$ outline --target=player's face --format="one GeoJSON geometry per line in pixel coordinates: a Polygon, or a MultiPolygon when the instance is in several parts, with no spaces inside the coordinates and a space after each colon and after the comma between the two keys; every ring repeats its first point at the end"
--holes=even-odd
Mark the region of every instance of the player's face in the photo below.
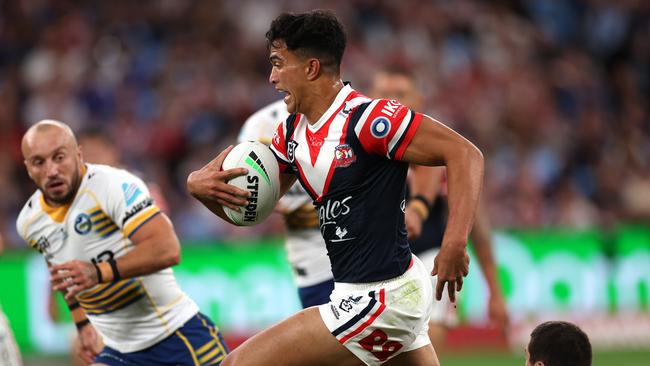
{"type": "Polygon", "coordinates": [[[54,128],[36,132],[31,140],[24,149],[25,164],[30,177],[42,192],[49,204],[58,205],[67,204],[73,200],[81,178],[81,167],[82,163],[81,154],[73,140],[61,130],[54,128]]]}
{"type": "Polygon", "coordinates": [[[305,72],[306,68],[305,61],[293,52],[288,50],[284,41],[275,41],[271,47],[269,59],[272,65],[272,69],[269,78],[269,82],[272,83],[277,90],[285,94],[284,101],[287,106],[288,113],[296,113],[300,111],[300,103],[302,95],[301,91],[303,90],[307,80],[305,72]]]}
{"type": "Polygon", "coordinates": [[[404,75],[387,73],[381,72],[374,77],[371,89],[371,96],[375,98],[379,98],[394,99],[398,101],[402,104],[414,110],[420,110],[421,106],[421,96],[413,82],[410,78],[404,75]]]}

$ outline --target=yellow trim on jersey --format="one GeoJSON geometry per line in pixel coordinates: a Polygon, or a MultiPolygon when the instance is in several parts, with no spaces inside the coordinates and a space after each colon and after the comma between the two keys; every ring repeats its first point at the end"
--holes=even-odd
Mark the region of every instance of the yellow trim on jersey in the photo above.
{"type": "Polygon", "coordinates": [[[217,333],[219,329],[215,327],[217,326],[212,326],[208,324],[201,314],[197,314],[203,325],[207,328],[212,336],[216,342],[222,354],[222,356],[217,359],[218,360],[212,362],[211,364],[213,364],[219,361],[225,357],[227,353],[217,333]]]}
{"type": "MultiPolygon", "coordinates": [[[[215,347],[212,351],[202,356],[200,356],[199,361],[202,365],[213,358],[222,351],[220,349],[219,347],[215,347]]],[[[225,357],[225,354],[222,354],[221,356],[216,359],[220,360],[225,357]]],[[[214,364],[214,359],[213,362],[214,364]]]]}
{"type": "Polygon", "coordinates": [[[126,294],[138,290],[138,283],[132,282],[123,287],[121,286],[115,286],[99,296],[85,301],[79,301],[80,305],[89,310],[104,307],[126,294]]]}
{"type": "Polygon", "coordinates": [[[107,236],[109,234],[114,232],[118,230],[118,227],[113,223],[111,222],[95,230],[97,234],[103,237],[107,236]]]}
{"type": "Polygon", "coordinates": [[[171,334],[167,320],[162,315],[160,310],[153,299],[148,292],[140,279],[137,280],[142,284],[142,287],[144,290],[145,295],[156,313],[157,317],[161,320],[162,323],[165,328],[165,334],[171,334]]]}
{"type": "Polygon", "coordinates": [[[68,211],[71,206],[71,203],[64,205],[56,207],[52,207],[46,202],[43,194],[41,194],[40,199],[40,205],[42,210],[53,220],[58,223],[63,223],[68,211]]]}
{"type": "Polygon", "coordinates": [[[101,206],[97,205],[87,211],[86,212],[90,217],[94,232],[103,238],[113,233],[119,229],[110,217],[102,210],[101,206]]]}
{"type": "Polygon", "coordinates": [[[160,209],[155,205],[154,205],[147,208],[140,213],[135,217],[130,219],[130,221],[125,225],[123,229],[123,233],[125,237],[129,237],[133,233],[146,221],[154,216],[160,212],[160,209]]]}
{"type": "Polygon", "coordinates": [[[104,314],[119,310],[124,308],[140,300],[144,295],[142,290],[138,290],[138,292],[132,293],[127,297],[112,305],[105,308],[99,309],[88,309],[84,308],[87,314],[96,315],[104,314]]]}
{"type": "Polygon", "coordinates": [[[135,281],[132,279],[125,279],[115,283],[98,284],[93,288],[87,291],[83,292],[83,294],[78,295],[77,298],[86,301],[92,301],[93,295],[97,295],[98,292],[103,291],[107,289],[114,288],[118,288],[123,285],[130,281],[135,281]]]}
{"type": "Polygon", "coordinates": [[[108,286],[104,286],[99,290],[93,290],[94,294],[85,294],[77,297],[80,305],[88,314],[104,314],[121,309],[141,299],[144,295],[144,290],[142,284],[132,279],[128,279],[108,286]],[[102,289],[106,291],[101,292],[102,289]]]}
{"type": "MultiPolygon", "coordinates": [[[[202,354],[209,350],[212,346],[216,344],[216,340],[214,339],[212,340],[200,347],[196,350],[197,355],[202,354]]],[[[204,362],[203,360],[200,362],[204,362]]]]}
{"type": "Polygon", "coordinates": [[[181,330],[176,330],[175,334],[184,342],[189,351],[196,366],[200,366],[200,364],[198,360],[194,350],[190,343],[187,339],[180,331],[181,330]]]}
{"type": "Polygon", "coordinates": [[[226,355],[225,354],[217,358],[213,361],[206,366],[209,366],[214,365],[220,362],[224,359],[226,355]]]}

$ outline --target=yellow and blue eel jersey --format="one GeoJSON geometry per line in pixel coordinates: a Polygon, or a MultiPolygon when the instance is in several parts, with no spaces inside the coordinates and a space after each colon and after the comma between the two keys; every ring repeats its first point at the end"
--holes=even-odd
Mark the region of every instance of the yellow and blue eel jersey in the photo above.
{"type": "MultiPolygon", "coordinates": [[[[25,204],[17,220],[17,231],[28,245],[42,253],[50,264],[59,264],[73,260],[98,262],[120,257],[132,250],[134,245],[129,238],[150,220],[161,212],[152,199],[146,186],[142,180],[127,171],[104,165],[86,164],[81,184],[73,201],[68,205],[54,208],[47,204],[40,190],[36,191],[25,204]]],[[[174,332],[198,312],[198,306],[179,288],[171,267],[145,276],[130,278],[111,283],[99,284],[77,295],[77,300],[87,314],[90,321],[102,335],[106,345],[124,353],[139,351],[159,342],[174,332]]]]}

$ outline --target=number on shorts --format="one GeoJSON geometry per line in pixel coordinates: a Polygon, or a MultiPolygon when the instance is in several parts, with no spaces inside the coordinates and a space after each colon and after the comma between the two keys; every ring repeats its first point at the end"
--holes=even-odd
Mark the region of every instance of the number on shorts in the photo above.
{"type": "Polygon", "coordinates": [[[370,352],[377,357],[380,361],[384,361],[391,356],[396,352],[404,346],[400,343],[395,341],[388,341],[388,337],[386,333],[380,329],[375,329],[372,333],[358,342],[362,347],[370,352]],[[381,346],[381,350],[379,351],[374,350],[375,346],[381,346]]]}

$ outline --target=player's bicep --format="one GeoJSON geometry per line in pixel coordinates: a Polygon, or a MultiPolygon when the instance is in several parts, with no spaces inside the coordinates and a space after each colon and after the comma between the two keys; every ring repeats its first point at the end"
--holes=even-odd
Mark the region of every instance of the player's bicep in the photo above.
{"type": "Polygon", "coordinates": [[[137,228],[132,234],[130,238],[133,244],[136,245],[145,241],[152,240],[161,243],[171,241],[177,243],[178,239],[176,235],[171,222],[167,216],[163,213],[158,214],[153,216],[148,220],[137,228]]]}
{"type": "Polygon", "coordinates": [[[474,145],[455,131],[429,116],[423,115],[422,120],[414,134],[401,159],[403,161],[420,165],[437,166],[444,165],[449,158],[459,154],[463,154],[467,149],[477,149],[474,145]]]}

